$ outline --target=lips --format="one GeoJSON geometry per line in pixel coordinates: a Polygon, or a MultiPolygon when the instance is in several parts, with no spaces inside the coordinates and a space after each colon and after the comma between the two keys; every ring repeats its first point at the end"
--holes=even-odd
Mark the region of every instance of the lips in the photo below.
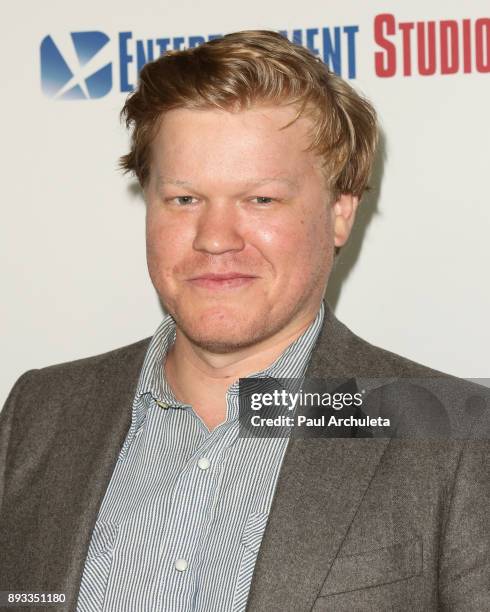
{"type": "Polygon", "coordinates": [[[246,274],[240,273],[225,273],[221,274],[207,273],[202,275],[188,279],[192,281],[197,280],[206,280],[223,281],[235,279],[240,278],[255,278],[254,276],[246,274]]]}
{"type": "Polygon", "coordinates": [[[193,286],[195,286],[207,289],[227,289],[238,288],[246,286],[253,282],[257,277],[241,273],[234,273],[233,272],[220,274],[212,273],[206,273],[196,277],[190,278],[189,281],[193,286]]]}

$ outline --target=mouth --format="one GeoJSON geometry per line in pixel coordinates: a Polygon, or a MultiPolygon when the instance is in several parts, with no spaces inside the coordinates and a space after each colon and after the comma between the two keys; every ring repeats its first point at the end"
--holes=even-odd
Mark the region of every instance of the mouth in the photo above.
{"type": "Polygon", "coordinates": [[[211,290],[222,289],[231,289],[244,287],[249,285],[258,278],[255,276],[237,273],[213,274],[210,273],[188,279],[188,282],[193,286],[211,290]]]}

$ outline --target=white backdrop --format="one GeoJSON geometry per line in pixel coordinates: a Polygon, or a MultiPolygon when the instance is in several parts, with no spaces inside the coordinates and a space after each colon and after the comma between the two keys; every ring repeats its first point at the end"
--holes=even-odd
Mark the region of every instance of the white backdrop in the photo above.
{"type": "Polygon", "coordinates": [[[127,151],[127,136],[117,117],[127,93],[121,92],[120,66],[130,83],[136,80],[137,39],[156,49],[155,39],[170,38],[170,47],[178,37],[205,36],[252,28],[298,31],[323,55],[324,27],[334,42],[337,28],[341,47],[339,70],[352,84],[372,100],[379,112],[385,136],[385,162],[378,165],[372,194],[363,202],[358,228],[338,263],[328,291],[338,316],[354,331],[374,343],[444,371],[464,377],[488,377],[490,290],[488,281],[490,213],[488,190],[490,139],[489,103],[490,93],[490,19],[487,0],[434,2],[406,0],[391,3],[359,0],[327,1],[250,0],[242,6],[215,0],[200,3],[145,0],[72,3],[49,0],[42,3],[12,3],[3,9],[4,27],[0,41],[2,68],[2,142],[1,151],[3,220],[1,225],[2,273],[2,365],[0,377],[0,404],[17,377],[26,370],[100,353],[153,334],[163,314],[146,272],[144,240],[144,204],[126,179],[116,169],[117,157],[127,151]],[[97,99],[58,100],[44,94],[41,85],[40,42],[50,35],[77,77],[81,72],[70,41],[70,32],[103,31],[110,40],[87,67],[89,73],[111,62],[113,82],[110,92],[97,99]],[[419,75],[417,29],[428,31],[430,27],[401,25],[435,20],[435,74],[419,75]],[[458,55],[441,75],[445,58],[440,50],[440,21],[455,21],[443,29],[459,39],[458,55]],[[377,75],[374,55],[381,52],[384,69],[394,69],[394,76],[377,75]],[[411,38],[411,76],[404,56],[403,33],[411,38]],[[118,43],[125,31],[123,54],[133,55],[133,62],[122,59],[118,43]],[[374,23],[380,28],[376,40],[374,23]],[[388,11],[393,17],[378,17],[388,11]]]}

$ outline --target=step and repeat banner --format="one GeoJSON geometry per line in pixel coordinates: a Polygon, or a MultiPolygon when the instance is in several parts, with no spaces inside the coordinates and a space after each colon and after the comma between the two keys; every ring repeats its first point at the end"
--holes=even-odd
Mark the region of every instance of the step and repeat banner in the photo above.
{"type": "Polygon", "coordinates": [[[141,66],[169,50],[195,46],[229,32],[250,29],[273,29],[309,49],[373,102],[381,118],[382,140],[370,192],[363,200],[352,239],[341,254],[328,287],[328,296],[339,318],[367,340],[435,368],[464,377],[488,378],[490,334],[487,318],[490,311],[490,199],[488,193],[490,170],[490,12],[487,0],[435,2],[417,0],[393,2],[351,0],[297,3],[291,0],[251,1],[241,6],[223,2],[117,1],[74,3],[49,1],[42,3],[12,3],[4,8],[4,30],[0,41],[2,64],[2,278],[2,367],[0,377],[0,404],[16,379],[23,371],[107,351],[153,334],[163,313],[146,271],[144,236],[144,203],[134,178],[123,176],[117,167],[117,158],[128,150],[128,136],[118,117],[126,96],[135,87],[141,66]]]}

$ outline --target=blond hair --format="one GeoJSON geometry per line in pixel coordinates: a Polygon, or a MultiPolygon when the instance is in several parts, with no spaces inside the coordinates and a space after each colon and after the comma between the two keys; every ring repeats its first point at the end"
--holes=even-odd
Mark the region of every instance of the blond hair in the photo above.
{"type": "Polygon", "coordinates": [[[147,183],[150,169],[150,148],[159,126],[159,120],[165,112],[177,108],[199,109],[214,108],[231,111],[244,110],[256,105],[293,105],[298,109],[294,120],[304,115],[311,119],[312,128],[310,148],[323,158],[323,165],[328,182],[335,194],[349,193],[360,197],[366,188],[373,161],[378,135],[376,115],[370,103],[356,92],[348,83],[334,73],[317,57],[304,48],[271,31],[245,31],[229,34],[191,49],[172,51],[145,65],[140,74],[138,86],[128,97],[121,113],[128,128],[132,128],[131,151],[120,159],[121,166],[125,171],[134,173],[143,187],[147,183]]]}

